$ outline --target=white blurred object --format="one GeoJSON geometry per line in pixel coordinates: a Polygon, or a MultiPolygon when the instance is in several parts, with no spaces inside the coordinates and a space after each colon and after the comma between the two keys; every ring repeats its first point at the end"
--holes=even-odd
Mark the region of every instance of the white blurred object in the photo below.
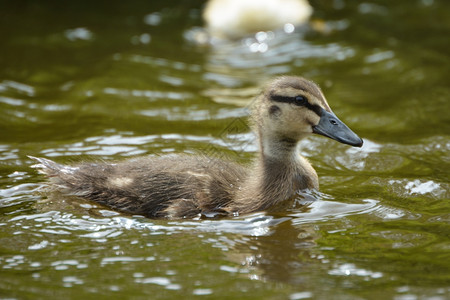
{"type": "Polygon", "coordinates": [[[313,9],[306,0],[209,0],[203,14],[207,29],[212,36],[224,39],[238,39],[262,31],[269,31],[286,28],[286,23],[291,31],[293,26],[300,25],[308,21],[312,13],[313,9]]]}

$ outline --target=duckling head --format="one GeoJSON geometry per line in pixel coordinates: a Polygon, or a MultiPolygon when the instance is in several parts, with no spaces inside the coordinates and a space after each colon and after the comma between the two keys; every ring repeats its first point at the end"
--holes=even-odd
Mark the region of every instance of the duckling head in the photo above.
{"type": "Polygon", "coordinates": [[[363,143],[362,139],[357,135],[334,114],[328,104],[320,88],[315,83],[300,77],[284,76],[276,79],[268,84],[264,91],[256,100],[253,107],[252,117],[252,121],[260,137],[261,146],[266,149],[273,149],[275,144],[276,152],[283,148],[290,145],[296,145],[299,140],[311,134],[319,134],[335,140],[342,143],[357,147],[361,147],[363,143]]]}

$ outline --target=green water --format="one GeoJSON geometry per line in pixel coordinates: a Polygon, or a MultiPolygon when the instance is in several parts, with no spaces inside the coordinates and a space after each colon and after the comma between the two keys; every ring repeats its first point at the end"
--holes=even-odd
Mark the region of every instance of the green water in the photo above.
{"type": "Polygon", "coordinates": [[[449,39],[450,33],[450,3],[444,0],[352,1],[313,1],[314,19],[325,23],[325,30],[306,29],[290,35],[281,35],[268,42],[268,51],[254,54],[241,41],[209,47],[196,44],[191,38],[201,25],[202,1],[167,1],[7,1],[0,3],[0,299],[399,299],[450,299],[450,171],[449,39]],[[366,141],[362,149],[351,148],[319,136],[302,141],[302,152],[312,163],[320,176],[321,192],[309,196],[299,206],[281,215],[261,213],[224,220],[158,221],[118,214],[90,203],[56,197],[49,199],[39,191],[45,179],[33,170],[27,155],[48,157],[62,163],[99,159],[112,160],[138,155],[180,152],[205,152],[208,148],[246,162],[256,149],[250,142],[254,139],[245,126],[246,106],[263,81],[280,74],[304,75],[320,84],[334,112],[366,141]]]}

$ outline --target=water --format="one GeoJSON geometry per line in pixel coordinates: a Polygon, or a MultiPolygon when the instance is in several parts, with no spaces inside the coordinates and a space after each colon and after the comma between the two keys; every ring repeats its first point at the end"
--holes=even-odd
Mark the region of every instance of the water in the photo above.
{"type": "Polygon", "coordinates": [[[58,1],[2,3],[0,11],[0,219],[0,299],[70,299],[108,297],[120,299],[168,299],[191,298],[224,299],[450,299],[449,182],[450,121],[448,100],[450,8],[446,0],[354,2],[348,1],[311,1],[322,29],[303,29],[291,34],[262,36],[209,48],[192,40],[201,25],[201,1],[127,2],[95,3],[80,1],[62,4],[58,1]],[[278,214],[259,213],[222,220],[211,219],[171,221],[154,220],[119,214],[88,202],[60,197],[47,198],[42,189],[43,177],[31,169],[27,155],[49,157],[61,163],[100,159],[113,160],[139,155],[180,152],[197,153],[209,149],[247,163],[256,149],[245,122],[248,104],[262,82],[279,74],[299,74],[319,82],[334,112],[365,140],[363,149],[350,148],[319,136],[302,141],[302,152],[312,163],[320,176],[321,192],[303,195],[294,209],[278,214]]]}

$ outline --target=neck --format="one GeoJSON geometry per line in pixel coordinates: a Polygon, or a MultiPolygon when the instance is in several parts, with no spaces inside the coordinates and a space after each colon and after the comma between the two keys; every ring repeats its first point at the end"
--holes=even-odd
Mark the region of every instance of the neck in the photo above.
{"type": "Polygon", "coordinates": [[[260,144],[260,153],[262,161],[270,160],[284,162],[291,161],[297,152],[297,141],[293,139],[276,137],[274,138],[268,137],[264,139],[261,139],[260,144]]]}
{"type": "Polygon", "coordinates": [[[268,132],[259,126],[258,131],[259,141],[261,160],[267,160],[265,159],[280,161],[284,162],[292,161],[298,154],[297,143],[305,136],[301,136],[294,138],[287,136],[283,136],[274,132],[268,132]]]}
{"type": "Polygon", "coordinates": [[[318,188],[317,176],[314,170],[307,160],[300,155],[297,148],[298,140],[276,137],[272,139],[269,136],[260,136],[260,153],[255,161],[252,169],[249,173],[249,177],[244,183],[243,187],[236,196],[236,200],[230,209],[244,213],[260,210],[264,210],[277,205],[293,198],[298,190],[309,188],[318,188]]]}

